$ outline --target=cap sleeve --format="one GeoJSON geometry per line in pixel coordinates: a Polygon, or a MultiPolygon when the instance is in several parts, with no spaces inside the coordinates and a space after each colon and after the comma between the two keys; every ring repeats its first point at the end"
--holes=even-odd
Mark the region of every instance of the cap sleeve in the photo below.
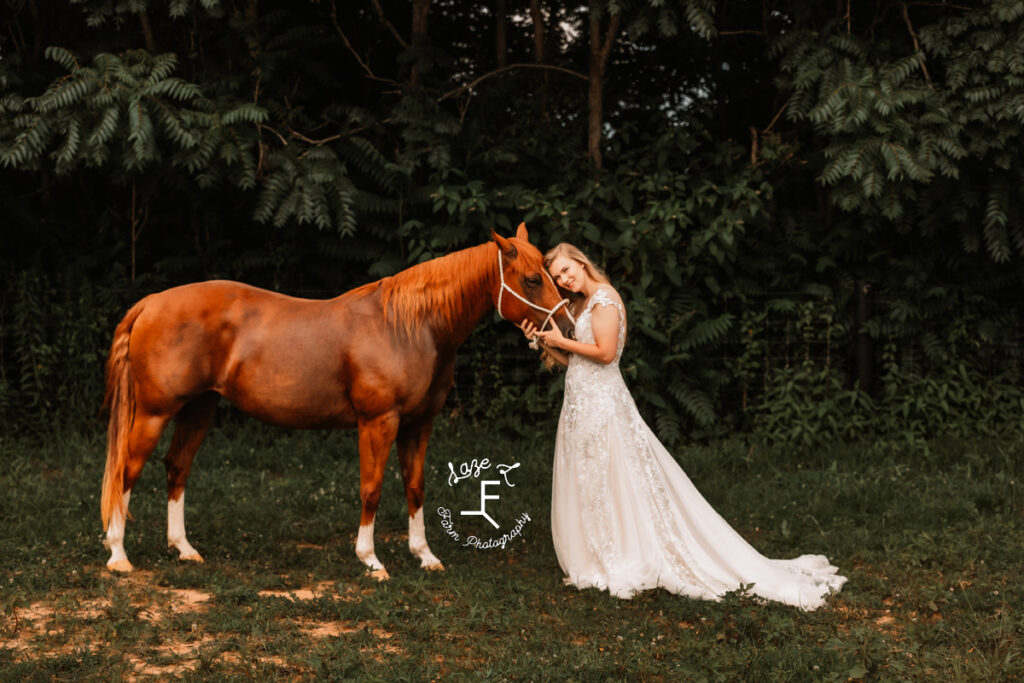
{"type": "Polygon", "coordinates": [[[598,289],[591,297],[586,309],[591,311],[596,305],[605,306],[615,306],[618,308],[617,302],[613,299],[610,296],[605,289],[598,289]]]}

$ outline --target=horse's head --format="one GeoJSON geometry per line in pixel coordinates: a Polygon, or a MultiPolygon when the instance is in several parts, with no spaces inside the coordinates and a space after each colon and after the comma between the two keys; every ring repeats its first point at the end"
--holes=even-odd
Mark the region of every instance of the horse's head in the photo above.
{"type": "Polygon", "coordinates": [[[514,238],[505,238],[492,231],[492,237],[498,248],[498,264],[500,271],[500,287],[495,293],[495,302],[499,315],[517,325],[525,319],[532,321],[538,328],[543,328],[549,321],[557,326],[566,337],[573,337],[574,322],[564,300],[544,266],[542,253],[530,243],[525,225],[521,223],[514,238]]]}

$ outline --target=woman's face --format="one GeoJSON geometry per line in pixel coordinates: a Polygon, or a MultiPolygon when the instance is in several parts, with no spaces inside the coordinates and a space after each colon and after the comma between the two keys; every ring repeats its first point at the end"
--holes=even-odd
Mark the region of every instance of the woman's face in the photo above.
{"type": "Polygon", "coordinates": [[[573,293],[580,293],[588,279],[588,274],[581,263],[565,256],[558,256],[552,262],[549,267],[550,274],[557,285],[573,293]]]}

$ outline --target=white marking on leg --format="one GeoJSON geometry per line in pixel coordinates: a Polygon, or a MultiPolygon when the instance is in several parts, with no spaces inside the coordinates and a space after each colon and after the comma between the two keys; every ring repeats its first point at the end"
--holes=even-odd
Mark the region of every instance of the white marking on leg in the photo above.
{"type": "Polygon", "coordinates": [[[441,562],[431,551],[426,540],[422,506],[414,515],[409,517],[409,547],[411,552],[421,560],[421,567],[429,569],[434,569],[443,570],[444,568],[441,562]]]}
{"type": "Polygon", "coordinates": [[[356,544],[356,552],[357,556],[371,571],[371,575],[380,580],[384,580],[390,578],[384,567],[375,554],[373,537],[374,523],[372,520],[369,524],[360,526],[356,544]]]}
{"type": "Polygon", "coordinates": [[[123,493],[121,507],[113,510],[107,529],[105,544],[111,551],[111,556],[108,560],[106,566],[110,571],[129,572],[133,568],[127,557],[124,547],[124,541],[127,512],[131,494],[130,490],[123,493]]]}
{"type": "Polygon", "coordinates": [[[186,537],[184,518],[184,508],[185,494],[183,490],[177,500],[168,499],[167,534],[168,546],[178,548],[180,555],[180,559],[186,561],[203,562],[201,555],[191,546],[186,537]]]}

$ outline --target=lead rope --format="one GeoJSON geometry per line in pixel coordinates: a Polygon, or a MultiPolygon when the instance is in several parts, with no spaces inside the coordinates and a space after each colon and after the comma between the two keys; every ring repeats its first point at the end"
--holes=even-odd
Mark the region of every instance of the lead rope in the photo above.
{"type": "MultiPolygon", "coordinates": [[[[506,291],[526,305],[547,314],[546,318],[538,329],[543,332],[554,315],[560,308],[569,304],[569,299],[562,299],[553,308],[548,309],[533,303],[522,296],[505,283],[501,246],[497,250],[500,282],[499,294],[497,304],[497,311],[500,317],[508,321],[501,310],[504,291],[506,291]]],[[[540,349],[538,343],[535,338],[529,342],[529,347],[534,350],[540,349]]],[[[575,323],[575,318],[567,307],[565,311],[571,322],[575,323]]],[[[545,275],[553,285],[558,289],[549,273],[545,271],[545,275]]]]}

